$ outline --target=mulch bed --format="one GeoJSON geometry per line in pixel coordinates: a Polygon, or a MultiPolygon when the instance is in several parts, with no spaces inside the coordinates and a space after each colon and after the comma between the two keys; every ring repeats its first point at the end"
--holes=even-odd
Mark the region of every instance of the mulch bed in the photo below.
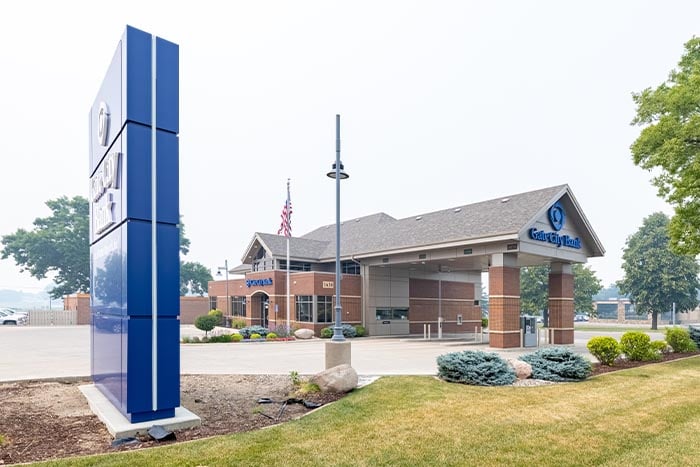
{"type": "Polygon", "coordinates": [[[595,376],[611,372],[648,365],[649,364],[671,361],[684,358],[700,355],[700,352],[691,352],[689,353],[675,353],[663,354],[661,361],[631,361],[618,359],[613,366],[609,366],[598,363],[594,363],[592,366],[592,372],[591,376],[595,376]]]}

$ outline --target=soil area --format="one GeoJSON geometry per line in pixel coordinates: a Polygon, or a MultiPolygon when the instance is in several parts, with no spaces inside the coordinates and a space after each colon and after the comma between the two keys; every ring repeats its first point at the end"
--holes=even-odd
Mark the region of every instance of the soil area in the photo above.
{"type": "Polygon", "coordinates": [[[78,386],[92,383],[88,380],[23,381],[0,384],[0,465],[28,462],[135,449],[257,429],[291,420],[313,410],[312,405],[323,405],[342,398],[346,394],[332,393],[311,393],[297,397],[291,377],[282,375],[182,375],[181,380],[181,405],[198,415],[202,421],[202,426],[176,431],[174,440],[156,441],[147,435],[139,436],[135,441],[117,446],[112,446],[113,438],[103,424],[92,412],[78,386]],[[262,398],[271,399],[270,403],[257,403],[262,398]]]}
{"type": "MultiPolygon", "coordinates": [[[[296,398],[291,377],[282,375],[183,375],[181,379],[181,404],[202,418],[202,426],[174,432],[176,440],[156,441],[146,434],[130,443],[112,446],[113,439],[101,421],[93,414],[78,387],[84,384],[91,384],[89,380],[24,381],[0,384],[0,465],[37,461],[83,455],[138,449],[145,447],[174,443],[217,435],[254,430],[300,417],[313,409],[297,402],[300,398],[311,404],[326,404],[342,398],[346,394],[328,393],[307,394],[296,398]],[[270,403],[258,403],[263,398],[271,399],[270,403]]],[[[620,361],[611,367],[594,364],[592,376],[651,363],[620,361]]],[[[663,356],[665,361],[696,355],[676,353],[663,356]]]]}

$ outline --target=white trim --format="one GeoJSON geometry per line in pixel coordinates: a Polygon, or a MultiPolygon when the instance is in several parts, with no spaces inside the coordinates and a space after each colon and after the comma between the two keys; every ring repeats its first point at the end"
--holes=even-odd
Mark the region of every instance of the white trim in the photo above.
{"type": "Polygon", "coordinates": [[[489,329],[489,333],[494,334],[502,334],[500,335],[507,334],[520,334],[521,330],[519,328],[518,330],[502,331],[493,330],[489,329]]]}
{"type": "Polygon", "coordinates": [[[494,298],[503,298],[516,299],[520,299],[521,297],[522,296],[506,295],[498,295],[492,294],[494,295],[489,295],[489,299],[494,298]]]}
{"type": "Polygon", "coordinates": [[[158,324],[157,281],[158,277],[157,236],[157,188],[156,184],[157,178],[157,164],[156,157],[157,153],[156,104],[156,37],[152,34],[151,49],[151,162],[151,223],[152,273],[151,277],[152,283],[152,337],[152,411],[158,411],[158,353],[157,349],[158,339],[158,324]]]}

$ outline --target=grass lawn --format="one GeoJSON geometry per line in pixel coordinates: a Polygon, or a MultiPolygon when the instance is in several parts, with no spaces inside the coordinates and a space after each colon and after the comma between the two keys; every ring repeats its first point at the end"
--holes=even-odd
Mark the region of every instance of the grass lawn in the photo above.
{"type": "Polygon", "coordinates": [[[264,430],[132,452],[65,460],[47,464],[71,466],[114,465],[158,466],[239,465],[329,466],[504,465],[597,465],[619,466],[698,465],[700,458],[700,356],[611,373],[583,382],[531,387],[476,387],[443,382],[432,377],[385,377],[337,402],[296,421],[264,430]]]}

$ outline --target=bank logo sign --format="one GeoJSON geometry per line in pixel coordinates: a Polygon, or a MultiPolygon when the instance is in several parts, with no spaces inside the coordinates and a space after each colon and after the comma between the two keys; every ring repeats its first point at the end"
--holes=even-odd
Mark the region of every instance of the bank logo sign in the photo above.
{"type": "Polygon", "coordinates": [[[104,147],[108,145],[109,121],[109,110],[108,106],[106,102],[102,101],[99,106],[97,117],[97,137],[100,145],[104,147]]]}
{"type": "Polygon", "coordinates": [[[577,249],[581,249],[581,241],[579,237],[574,238],[568,235],[563,235],[559,233],[565,225],[566,215],[563,207],[560,202],[556,202],[548,209],[548,218],[553,231],[548,232],[544,230],[540,230],[534,227],[529,229],[529,237],[534,240],[553,244],[559,247],[567,247],[577,249]]]}

